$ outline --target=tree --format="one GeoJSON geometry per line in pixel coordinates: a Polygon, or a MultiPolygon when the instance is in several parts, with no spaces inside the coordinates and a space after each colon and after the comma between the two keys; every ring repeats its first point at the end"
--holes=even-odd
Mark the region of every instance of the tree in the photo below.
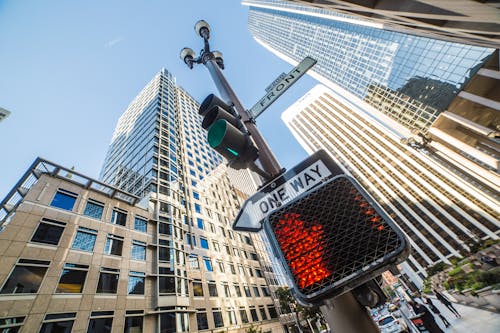
{"type": "Polygon", "coordinates": [[[323,319],[321,312],[318,307],[306,307],[301,305],[297,303],[291,292],[289,288],[279,287],[275,292],[276,296],[278,299],[283,313],[292,313],[296,320],[297,327],[300,332],[310,331],[309,327],[305,327],[301,325],[300,321],[303,320],[319,319],[323,319]]]}

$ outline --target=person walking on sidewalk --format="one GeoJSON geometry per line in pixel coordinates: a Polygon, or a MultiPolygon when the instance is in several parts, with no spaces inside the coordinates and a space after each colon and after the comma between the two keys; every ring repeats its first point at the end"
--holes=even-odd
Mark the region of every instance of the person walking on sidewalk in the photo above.
{"type": "Polygon", "coordinates": [[[444,324],[447,329],[451,325],[447,320],[441,313],[439,310],[428,297],[424,296],[423,299],[424,301],[429,307],[432,312],[440,317],[444,324]]]}
{"type": "Polygon", "coordinates": [[[438,300],[450,310],[457,318],[461,318],[461,316],[458,311],[454,308],[452,304],[444,295],[437,291],[438,290],[433,289],[433,291],[438,300]]]}
{"type": "Polygon", "coordinates": [[[421,319],[427,331],[431,333],[444,333],[441,329],[437,324],[432,313],[422,304],[415,301],[414,301],[407,302],[409,303],[416,315],[421,315],[421,319]]]}

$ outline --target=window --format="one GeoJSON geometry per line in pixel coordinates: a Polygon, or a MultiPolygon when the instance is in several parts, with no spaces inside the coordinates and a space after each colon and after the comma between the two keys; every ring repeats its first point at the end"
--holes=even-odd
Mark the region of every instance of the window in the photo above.
{"type": "Polygon", "coordinates": [[[131,259],[140,260],[146,260],[146,243],[135,240],[133,240],[132,243],[131,255],[131,259]]]}
{"type": "Polygon", "coordinates": [[[46,314],[41,328],[39,333],[71,333],[74,322],[76,318],[76,312],[72,312],[70,313],[66,313],[46,314]]]}
{"type": "Polygon", "coordinates": [[[257,262],[258,258],[258,257],[256,253],[250,252],[250,256],[251,260],[256,260],[257,262]]]}
{"type": "Polygon", "coordinates": [[[253,277],[253,271],[251,267],[247,266],[246,268],[249,276],[253,277]]]}
{"type": "Polygon", "coordinates": [[[209,272],[212,272],[213,271],[212,262],[211,264],[211,259],[209,258],[204,257],[203,260],[205,265],[205,269],[209,272]]]}
{"type": "Polygon", "coordinates": [[[199,193],[193,191],[193,195],[194,199],[199,200],[200,196],[199,197],[199,193]]]}
{"type": "Polygon", "coordinates": [[[198,312],[197,312],[196,316],[197,320],[198,330],[201,330],[208,329],[208,325],[207,314],[205,309],[197,309],[198,312]]]}
{"type": "Polygon", "coordinates": [[[263,276],[262,271],[259,269],[255,268],[255,273],[257,277],[261,277],[262,278],[263,276]]]}
{"type": "Polygon", "coordinates": [[[268,311],[271,318],[273,318],[273,319],[278,317],[278,315],[274,306],[268,306],[268,311]]]}
{"type": "Polygon", "coordinates": [[[114,311],[92,311],[91,315],[88,328],[87,333],[111,333],[113,319],[114,311]]]}
{"type": "Polygon", "coordinates": [[[267,286],[261,286],[263,296],[267,297],[271,296],[269,289],[267,286]]]}
{"type": "Polygon", "coordinates": [[[173,275],[174,271],[169,268],[165,267],[159,267],[159,272],[160,276],[158,278],[159,289],[159,293],[162,295],[175,294],[175,277],[171,276],[164,276],[167,275],[173,275]]]}
{"type": "Polygon", "coordinates": [[[251,306],[250,309],[251,317],[253,322],[259,321],[258,315],[256,310],[255,307],[256,306],[251,306]]]}
{"type": "Polygon", "coordinates": [[[125,322],[124,333],[142,333],[143,331],[143,315],[144,311],[142,310],[127,310],[126,313],[125,322]]]}
{"type": "Polygon", "coordinates": [[[219,308],[213,308],[212,311],[214,322],[214,324],[216,328],[221,327],[225,326],[224,325],[221,309],[219,308]]]}
{"type": "Polygon", "coordinates": [[[126,225],[127,213],[126,211],[121,210],[117,208],[113,209],[112,215],[110,223],[124,226],[126,225]]]}
{"type": "Polygon", "coordinates": [[[244,286],[244,290],[246,297],[251,297],[251,295],[250,288],[248,286],[244,286]]]}
{"type": "Polygon", "coordinates": [[[101,220],[103,213],[104,207],[104,203],[99,202],[92,199],[88,199],[86,206],[84,210],[83,215],[96,219],[101,220]]]}
{"type": "Polygon", "coordinates": [[[59,282],[57,286],[56,293],[82,293],[86,277],[89,267],[88,265],[82,265],[69,263],[65,263],[59,282]]]}
{"type": "Polygon", "coordinates": [[[241,276],[244,276],[245,274],[245,273],[244,269],[242,265],[238,265],[238,269],[241,276]]]}
{"type": "Polygon", "coordinates": [[[196,296],[204,296],[202,284],[200,280],[194,280],[193,283],[193,295],[196,296]]]}
{"type": "Polygon", "coordinates": [[[92,252],[93,250],[97,235],[97,231],[96,230],[83,227],[78,227],[78,229],[75,238],[73,242],[72,249],[80,250],[85,251],[92,252]]]}
{"type": "Polygon", "coordinates": [[[197,224],[198,228],[204,230],[205,228],[203,219],[199,218],[197,218],[197,224]]]}
{"type": "Polygon", "coordinates": [[[239,250],[237,248],[233,248],[233,250],[234,256],[239,257],[240,255],[239,250]]]}
{"type": "Polygon", "coordinates": [[[260,295],[259,288],[257,286],[253,286],[254,294],[255,297],[260,297],[260,295]]]}
{"type": "Polygon", "coordinates": [[[244,307],[240,307],[239,311],[241,319],[243,324],[248,323],[249,323],[249,321],[246,310],[244,307]]]}
{"type": "Polygon", "coordinates": [[[78,195],[75,193],[61,189],[58,189],[50,205],[51,206],[67,210],[72,210],[76,201],[76,199],[78,195]]]}
{"type": "Polygon", "coordinates": [[[195,255],[191,254],[190,256],[189,254],[189,260],[188,258],[190,268],[193,269],[199,270],[200,269],[198,257],[195,255]]]}
{"type": "Polygon", "coordinates": [[[119,277],[119,269],[101,267],[99,279],[96,293],[105,293],[116,294],[118,285],[119,277]]]}
{"type": "Polygon", "coordinates": [[[2,333],[18,333],[21,328],[24,322],[25,318],[24,316],[20,316],[18,317],[0,318],[0,328],[2,329],[2,333]]]}
{"type": "Polygon", "coordinates": [[[218,295],[218,293],[216,285],[214,281],[210,281],[208,282],[209,296],[213,297],[217,297],[218,295]]]}
{"type": "Polygon", "coordinates": [[[231,255],[231,253],[229,245],[224,245],[225,250],[228,255],[231,255]]]}
{"type": "Polygon", "coordinates": [[[209,247],[207,239],[205,238],[200,237],[200,244],[201,248],[208,249],[209,249],[209,247]]]}
{"type": "Polygon", "coordinates": [[[161,222],[159,224],[159,233],[163,235],[172,235],[172,226],[173,225],[161,222]]]}
{"type": "Polygon", "coordinates": [[[215,251],[220,252],[220,247],[218,242],[214,241],[212,242],[213,246],[213,247],[215,251]]]}
{"type": "Polygon", "coordinates": [[[0,294],[22,294],[37,293],[43,279],[50,263],[50,261],[45,261],[29,259],[19,259],[19,260],[1,289],[0,294]]]}
{"type": "Polygon", "coordinates": [[[230,289],[228,284],[223,284],[223,286],[225,297],[231,297],[230,289]]]}
{"type": "Polygon", "coordinates": [[[58,245],[60,239],[66,225],[66,223],[53,220],[52,219],[42,218],[36,230],[31,239],[31,242],[42,243],[52,245],[58,245]]]}
{"type": "Polygon", "coordinates": [[[222,261],[217,261],[218,266],[219,270],[221,273],[225,273],[225,270],[224,265],[222,261]]]}
{"type": "Polygon", "coordinates": [[[130,271],[129,273],[128,288],[128,294],[135,295],[144,295],[145,287],[145,278],[146,274],[143,272],[130,271]]]}
{"type": "Polygon", "coordinates": [[[124,237],[116,236],[118,235],[108,234],[104,250],[104,254],[109,255],[114,255],[121,256],[122,254],[122,250],[124,237]]]}
{"type": "Polygon", "coordinates": [[[147,231],[147,220],[143,218],[137,217],[135,217],[134,224],[134,229],[138,231],[146,233],[147,231]]]}
{"type": "Polygon", "coordinates": [[[234,264],[230,263],[229,265],[231,273],[234,275],[236,275],[236,270],[234,264]]]}
{"type": "Polygon", "coordinates": [[[160,245],[165,245],[167,246],[158,246],[158,260],[161,262],[169,262],[171,258],[171,253],[170,242],[162,239],[159,239],[159,241],[160,245]]]}
{"type": "Polygon", "coordinates": [[[266,314],[264,306],[259,306],[259,310],[261,315],[262,320],[267,320],[267,314],[266,314]]]}
{"type": "Polygon", "coordinates": [[[199,204],[195,204],[195,210],[197,213],[201,213],[201,206],[199,204]]]}
{"type": "Polygon", "coordinates": [[[237,297],[242,297],[241,289],[239,285],[240,284],[235,283],[234,286],[236,293],[237,297]]]}
{"type": "Polygon", "coordinates": [[[236,325],[237,323],[235,312],[233,308],[227,308],[227,311],[229,319],[229,324],[232,325],[236,325]]]}

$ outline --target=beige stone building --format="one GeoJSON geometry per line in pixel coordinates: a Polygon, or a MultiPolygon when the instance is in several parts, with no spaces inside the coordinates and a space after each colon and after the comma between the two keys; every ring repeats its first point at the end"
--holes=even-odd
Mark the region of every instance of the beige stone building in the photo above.
{"type": "MultiPolygon", "coordinates": [[[[261,328],[265,332],[282,332],[278,317],[264,273],[265,256],[261,256],[256,242],[248,235],[231,231],[223,214],[221,223],[206,221],[203,227],[167,221],[152,210],[147,200],[140,203],[138,197],[42,159],[38,158],[0,205],[0,331],[5,332],[179,332],[216,331],[243,332],[252,324],[261,328]],[[184,243],[178,242],[167,251],[162,250],[167,238],[162,235],[177,234],[176,239],[183,239],[184,243]],[[185,262],[185,270],[172,271],[170,264],[174,257],[177,263],[185,262]]],[[[213,184],[208,176],[204,195],[215,197],[213,211],[218,211],[230,202],[240,199],[227,191],[229,185],[227,177],[222,173],[213,184]]]]}

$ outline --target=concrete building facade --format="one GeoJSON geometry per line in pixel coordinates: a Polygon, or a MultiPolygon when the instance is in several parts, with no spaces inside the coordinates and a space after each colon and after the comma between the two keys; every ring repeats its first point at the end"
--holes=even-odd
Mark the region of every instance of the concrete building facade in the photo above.
{"type": "MultiPolygon", "coordinates": [[[[413,135],[408,129],[375,109],[365,102],[345,91],[333,91],[320,84],[284,112],[282,118],[295,137],[309,154],[319,149],[325,149],[343,169],[357,179],[374,197],[393,218],[410,240],[412,251],[409,259],[402,265],[413,280],[420,284],[426,275],[426,268],[438,262],[449,263],[451,258],[464,256],[470,249],[470,245],[485,239],[499,239],[500,229],[498,191],[466,181],[456,170],[450,169],[450,164],[435,158],[433,149],[408,144],[401,140],[413,135]]],[[[491,174],[499,184],[500,179],[497,175],[491,174]]]]}

